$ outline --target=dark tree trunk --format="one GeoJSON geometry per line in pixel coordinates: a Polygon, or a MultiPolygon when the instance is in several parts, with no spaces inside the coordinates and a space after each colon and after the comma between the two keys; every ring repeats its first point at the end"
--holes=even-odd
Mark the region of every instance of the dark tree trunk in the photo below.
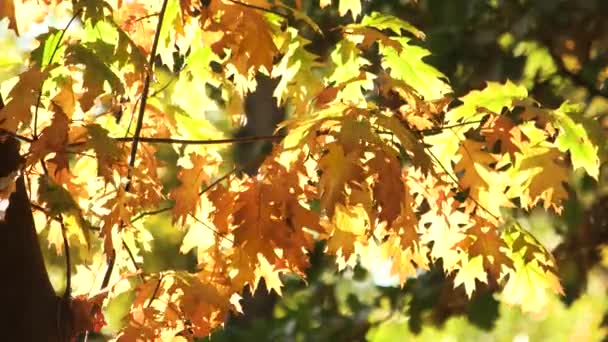
{"type": "MultiPolygon", "coordinates": [[[[9,204],[5,214],[4,220],[0,220],[0,264],[2,275],[0,284],[0,333],[3,341],[60,341],[67,340],[67,335],[60,333],[64,326],[61,314],[62,310],[60,298],[57,297],[49,280],[38,241],[30,205],[25,186],[23,176],[19,176],[16,182],[16,191],[11,194],[9,204]]],[[[12,136],[0,137],[0,177],[5,177],[19,168],[19,144],[12,136]]]]}

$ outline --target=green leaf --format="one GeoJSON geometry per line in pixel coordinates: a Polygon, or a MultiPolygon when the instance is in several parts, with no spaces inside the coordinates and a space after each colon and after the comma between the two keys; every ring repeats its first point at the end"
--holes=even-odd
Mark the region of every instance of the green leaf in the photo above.
{"type": "Polygon", "coordinates": [[[275,89],[273,95],[277,100],[279,104],[284,104],[288,98],[293,102],[297,114],[304,114],[307,106],[311,101],[313,97],[323,89],[323,84],[320,77],[315,74],[315,69],[319,68],[321,63],[317,62],[318,56],[309,52],[304,48],[311,42],[300,36],[295,28],[287,28],[286,33],[288,39],[279,48],[283,56],[277,65],[273,68],[271,76],[274,78],[281,78],[275,89]]]}
{"type": "Polygon", "coordinates": [[[427,146],[436,162],[441,164],[449,174],[454,174],[452,163],[457,154],[461,141],[464,139],[464,135],[459,134],[455,129],[445,129],[437,134],[423,136],[423,141],[427,146]]]}
{"type": "Polygon", "coordinates": [[[398,314],[370,329],[366,335],[366,340],[370,342],[378,342],[401,341],[406,337],[411,338],[413,337],[409,330],[408,318],[398,314]]]}
{"type": "Polygon", "coordinates": [[[507,279],[501,295],[501,301],[511,305],[520,305],[523,312],[543,312],[554,294],[564,294],[555,270],[555,262],[551,254],[530,234],[516,222],[512,222],[504,230],[500,237],[505,241],[507,248],[504,253],[513,261],[513,269],[507,269],[503,277],[507,279]]]}
{"type": "Polygon", "coordinates": [[[51,214],[56,215],[71,211],[77,208],[76,203],[69,192],[59,184],[57,184],[47,176],[41,176],[38,181],[39,183],[38,193],[39,199],[42,203],[46,203],[49,209],[51,214]]]}
{"type": "Polygon", "coordinates": [[[372,64],[366,59],[361,56],[361,51],[352,40],[344,39],[338,43],[330,55],[330,59],[334,66],[332,74],[328,77],[328,81],[332,84],[340,84],[351,80],[359,76],[363,67],[372,64]]]}
{"type": "Polygon", "coordinates": [[[97,52],[80,45],[70,45],[67,50],[66,55],[66,64],[81,64],[85,65],[85,70],[83,80],[83,86],[87,89],[80,101],[83,110],[86,111],[92,107],[94,99],[99,95],[104,94],[104,81],[107,81],[115,94],[123,94],[125,90],[120,78],[114,72],[100,57],[97,52]]]}
{"type": "Polygon", "coordinates": [[[115,22],[102,20],[95,21],[87,20],[81,35],[82,44],[91,50],[95,51],[98,55],[100,60],[109,65],[113,65],[117,67],[124,67],[127,63],[132,63],[136,70],[141,70],[147,68],[147,61],[140,48],[133,41],[128,34],[123,31],[115,22]]]}
{"type": "Polygon", "coordinates": [[[62,60],[61,58],[65,52],[65,46],[61,46],[60,43],[62,32],[56,29],[50,29],[50,32],[42,35],[38,37],[38,40],[41,41],[41,45],[36,49],[32,51],[32,59],[40,63],[41,67],[45,67],[50,64],[52,64],[51,57],[56,48],[58,49],[53,57],[54,61],[62,60]]]}
{"type": "Polygon", "coordinates": [[[432,66],[424,62],[423,58],[431,54],[429,51],[421,47],[408,44],[409,38],[401,37],[392,39],[396,41],[402,46],[399,52],[394,47],[380,43],[380,52],[382,59],[381,65],[385,70],[389,70],[389,75],[394,78],[403,81],[411,87],[428,101],[442,98],[446,94],[451,92],[451,87],[443,80],[447,78],[442,73],[432,66]]]}
{"type": "Polygon", "coordinates": [[[555,74],[557,70],[555,63],[547,47],[535,41],[522,41],[512,50],[515,57],[526,57],[525,64],[523,68],[523,73],[521,81],[529,90],[537,84],[537,83],[546,81],[550,77],[555,74]]]}
{"type": "Polygon", "coordinates": [[[97,155],[98,159],[101,161],[114,161],[120,158],[121,154],[121,150],[116,143],[114,139],[110,138],[108,130],[97,124],[88,124],[86,128],[90,138],[87,143],[88,147],[93,149],[97,155]]]}
{"type": "Polygon", "coordinates": [[[330,57],[334,67],[333,71],[327,79],[330,84],[342,88],[337,96],[341,100],[352,103],[356,105],[361,104],[365,107],[366,101],[363,90],[370,90],[374,88],[373,80],[376,76],[363,70],[364,67],[371,64],[367,59],[361,57],[361,51],[356,45],[358,42],[351,41],[350,39],[345,39],[338,43],[330,57]]]}
{"type": "Polygon", "coordinates": [[[594,145],[590,139],[585,128],[582,123],[578,123],[574,120],[581,120],[582,107],[565,101],[558,109],[553,112],[553,121],[559,130],[559,133],[555,143],[560,151],[569,151],[574,169],[583,168],[589,175],[597,180],[599,175],[600,161],[598,155],[598,146],[594,145]]]}
{"type": "Polygon", "coordinates": [[[402,20],[394,16],[377,12],[373,12],[369,15],[367,15],[361,20],[361,25],[375,28],[379,30],[390,30],[396,34],[401,35],[403,30],[411,33],[415,36],[420,39],[425,39],[426,35],[408,22],[402,20]]]}
{"type": "MultiPolygon", "coordinates": [[[[487,110],[491,112],[500,114],[504,107],[512,109],[514,101],[523,99],[527,97],[527,91],[525,87],[516,85],[509,80],[504,84],[493,82],[488,82],[486,87],[482,90],[475,90],[460,98],[463,104],[449,111],[446,115],[446,123],[453,124],[461,120],[468,122],[477,121],[488,114],[481,109],[487,110]]],[[[470,129],[475,127],[467,126],[470,129]]]]}

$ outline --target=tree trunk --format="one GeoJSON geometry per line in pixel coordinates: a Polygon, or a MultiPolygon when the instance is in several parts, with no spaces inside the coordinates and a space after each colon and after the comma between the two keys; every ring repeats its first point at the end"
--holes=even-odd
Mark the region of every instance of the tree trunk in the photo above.
{"type": "MultiPolygon", "coordinates": [[[[61,314],[66,312],[61,304],[62,300],[57,297],[49,280],[40,248],[23,176],[21,174],[16,181],[16,191],[11,194],[9,204],[3,221],[0,219],[0,264],[3,275],[0,287],[0,321],[2,340],[9,341],[64,341],[68,339],[67,335],[63,333],[66,320],[62,319],[61,314]]],[[[19,143],[11,136],[4,139],[0,135],[0,177],[5,177],[19,168],[19,143]]]]}

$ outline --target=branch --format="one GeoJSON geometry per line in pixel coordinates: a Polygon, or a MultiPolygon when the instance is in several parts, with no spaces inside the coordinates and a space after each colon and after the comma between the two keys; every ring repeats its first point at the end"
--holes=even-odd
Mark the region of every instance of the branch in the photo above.
{"type": "MultiPolygon", "coordinates": [[[[167,6],[168,0],[164,0],[160,11],[157,26],[154,37],[151,53],[149,59],[149,68],[144,81],[144,87],[142,93],[142,100],[139,109],[134,135],[132,141],[133,143],[130,151],[129,166],[127,178],[127,182],[125,186],[125,191],[129,193],[132,182],[132,168],[134,167],[137,150],[138,145],[143,124],[145,109],[147,102],[148,94],[151,80],[151,76],[154,70],[154,61],[156,56],[156,52],[160,35],[162,24],[167,6]]],[[[116,256],[116,252],[113,248],[108,260],[108,268],[104,277],[101,287],[104,288],[108,285],[114,266],[116,256]]]]}
{"type": "Polygon", "coordinates": [[[148,96],[151,79],[154,69],[154,61],[156,57],[156,53],[163,21],[168,2],[168,0],[164,0],[160,12],[151,52],[149,62],[149,66],[150,68],[146,75],[144,82],[144,87],[142,93],[141,103],[139,109],[134,135],[132,139],[132,143],[129,161],[129,171],[127,183],[124,189],[128,192],[130,191],[132,174],[131,169],[134,167],[138,144],[139,144],[141,131],[143,126],[143,122],[145,110],[147,103],[148,96]]]}
{"type": "Polygon", "coordinates": [[[451,125],[438,127],[436,128],[425,129],[421,130],[413,129],[411,130],[416,133],[423,134],[433,133],[440,132],[446,129],[449,129],[464,126],[471,124],[474,124],[481,123],[485,120],[481,120],[471,121],[467,121],[451,125]]]}
{"type": "Polygon", "coordinates": [[[233,244],[236,242],[230,238],[226,237],[226,236],[210,226],[206,223],[192,214],[189,214],[194,220],[200,223],[207,228],[217,236],[233,244]]]}
{"type": "MultiPolygon", "coordinates": [[[[272,140],[279,140],[285,137],[285,135],[274,135],[270,136],[256,136],[240,137],[224,139],[195,140],[191,139],[160,138],[140,137],[136,140],[143,142],[154,144],[164,144],[162,143],[171,144],[196,145],[228,144],[231,143],[241,143],[272,140]]],[[[123,138],[113,138],[119,142],[127,142],[132,141],[135,145],[135,139],[128,137],[123,138]]]]}
{"type": "Polygon", "coordinates": [[[147,308],[149,308],[154,300],[156,296],[161,284],[163,279],[163,276],[162,271],[159,276],[159,279],[157,284],[154,290],[146,307],[147,308]]]}
{"type": "Polygon", "coordinates": [[[237,171],[241,171],[244,166],[240,168],[239,167],[235,167],[230,171],[221,177],[217,179],[209,185],[199,192],[199,196],[201,196],[205,193],[210,190],[218,184],[229,177],[231,175],[237,172],[237,171]]]}
{"type": "MultiPolygon", "coordinates": [[[[137,271],[141,271],[140,267],[139,267],[131,250],[124,240],[125,239],[121,237],[122,244],[123,246],[126,250],[130,259],[134,266],[136,270],[137,271]]],[[[143,283],[144,279],[144,278],[141,272],[137,272],[143,283]]]]}

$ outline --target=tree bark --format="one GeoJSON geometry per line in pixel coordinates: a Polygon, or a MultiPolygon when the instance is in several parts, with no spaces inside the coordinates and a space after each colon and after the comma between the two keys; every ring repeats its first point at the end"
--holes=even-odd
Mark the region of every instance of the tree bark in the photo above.
{"type": "MultiPolygon", "coordinates": [[[[16,191],[11,194],[8,207],[3,221],[0,221],[0,266],[3,274],[0,289],[0,301],[1,305],[0,314],[0,333],[4,341],[64,341],[68,339],[64,329],[66,320],[60,316],[66,312],[61,299],[57,297],[49,280],[40,248],[30,205],[25,186],[23,174],[16,179],[16,191]]],[[[19,144],[14,137],[9,136],[2,141],[0,136],[0,177],[5,177],[19,168],[19,144]]]]}

